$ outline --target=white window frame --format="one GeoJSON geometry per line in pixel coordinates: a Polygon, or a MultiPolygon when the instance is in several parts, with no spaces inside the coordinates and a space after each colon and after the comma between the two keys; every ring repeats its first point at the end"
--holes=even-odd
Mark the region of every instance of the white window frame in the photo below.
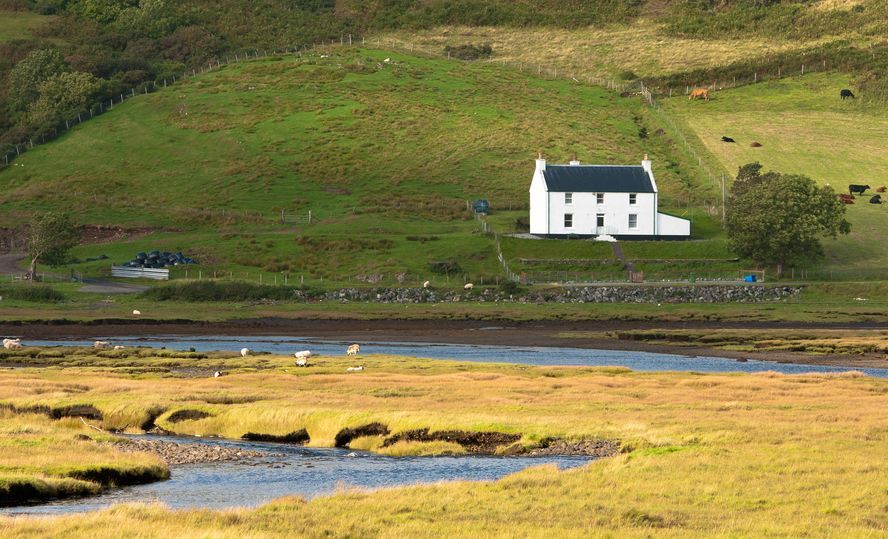
{"type": "Polygon", "coordinates": [[[565,213],[564,216],[564,228],[573,228],[573,214],[571,213],[565,213]]]}
{"type": "Polygon", "coordinates": [[[567,192],[565,193],[564,194],[564,201],[565,205],[571,205],[572,203],[572,199],[573,193],[571,192],[567,192]]]}
{"type": "Polygon", "coordinates": [[[604,227],[605,225],[605,214],[596,214],[596,227],[604,227]]]}
{"type": "Polygon", "coordinates": [[[636,214],[628,214],[628,228],[631,230],[637,230],[638,228],[638,215],[636,214]]]}
{"type": "Polygon", "coordinates": [[[629,205],[636,205],[637,203],[637,194],[633,193],[630,193],[629,196],[629,205]]]}
{"type": "Polygon", "coordinates": [[[596,193],[596,203],[599,204],[604,204],[604,193],[596,193]]]}

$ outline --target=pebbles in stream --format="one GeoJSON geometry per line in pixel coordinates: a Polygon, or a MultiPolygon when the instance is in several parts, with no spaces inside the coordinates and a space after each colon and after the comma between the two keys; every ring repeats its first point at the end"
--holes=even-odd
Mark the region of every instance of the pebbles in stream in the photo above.
{"type": "Polygon", "coordinates": [[[158,455],[169,465],[175,465],[212,462],[235,461],[271,456],[266,452],[214,445],[194,444],[188,444],[155,440],[136,439],[114,444],[115,449],[126,452],[149,452],[158,455]]]}

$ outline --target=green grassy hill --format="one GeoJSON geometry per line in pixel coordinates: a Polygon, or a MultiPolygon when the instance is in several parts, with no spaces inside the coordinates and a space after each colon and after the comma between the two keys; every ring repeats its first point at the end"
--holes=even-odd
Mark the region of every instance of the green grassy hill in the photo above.
{"type": "MultiPolygon", "coordinates": [[[[599,88],[562,80],[548,81],[494,65],[422,58],[384,51],[339,48],[301,58],[291,56],[241,63],[127,102],[109,113],[82,124],[57,141],[28,152],[0,174],[2,225],[15,226],[35,211],[62,209],[74,212],[81,223],[143,229],[147,234],[127,245],[82,247],[75,253],[79,258],[103,253],[120,262],[149,247],[188,251],[202,260],[206,270],[238,272],[258,268],[342,280],[381,273],[388,281],[405,272],[415,281],[429,275],[429,262],[455,259],[468,275],[492,279],[501,274],[490,238],[477,233],[478,227],[466,210],[466,200],[484,197],[505,217],[499,230],[508,232],[516,218],[526,214],[527,192],[537,150],[556,161],[566,161],[573,152],[584,162],[637,163],[645,152],[653,156],[664,205],[682,213],[688,201],[688,175],[675,163],[665,140],[638,138],[642,103],[599,88]],[[287,219],[306,216],[310,209],[313,223],[279,223],[282,210],[287,219]]],[[[515,255],[533,258],[539,242],[522,241],[515,255]]],[[[97,262],[77,269],[108,266],[97,262]]]]}
{"type": "Polygon", "coordinates": [[[888,109],[879,105],[864,105],[864,99],[840,101],[839,90],[851,86],[848,74],[819,73],[716,92],[710,102],[690,101],[684,97],[663,100],[664,107],[682,121],[726,170],[734,174],[741,164],[758,161],[767,169],[809,176],[820,183],[832,185],[838,193],[848,192],[848,184],[868,184],[874,188],[847,208],[848,219],[852,224],[852,235],[826,242],[827,262],[818,270],[862,278],[875,276],[883,278],[887,275],[888,251],[879,240],[888,233],[888,207],[868,204],[869,197],[879,186],[888,186],[888,155],[885,151],[885,142],[888,138],[888,109]],[[735,138],[736,144],[724,143],[720,139],[723,135],[735,138]],[[759,142],[762,147],[751,147],[752,142],[759,142]]]}

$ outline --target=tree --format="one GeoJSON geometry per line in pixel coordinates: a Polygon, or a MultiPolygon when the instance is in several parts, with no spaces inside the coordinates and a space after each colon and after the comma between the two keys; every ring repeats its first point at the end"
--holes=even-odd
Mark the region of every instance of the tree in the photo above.
{"type": "Polygon", "coordinates": [[[39,88],[40,96],[28,107],[28,121],[35,126],[41,126],[54,125],[67,119],[73,119],[80,113],[87,112],[90,104],[102,88],[102,81],[89,73],[77,72],[66,72],[51,77],[43,82],[39,88]]]}
{"type": "Polygon", "coordinates": [[[28,275],[33,281],[36,276],[38,260],[42,260],[51,265],[58,265],[64,263],[69,250],[77,244],[79,237],[75,226],[67,214],[48,212],[35,219],[31,226],[29,240],[28,253],[31,259],[30,269],[28,275]]]}
{"type": "Polygon", "coordinates": [[[55,49],[38,49],[32,51],[11,70],[8,76],[8,83],[9,91],[8,102],[9,110],[14,113],[24,112],[32,102],[40,96],[40,86],[47,80],[68,70],[68,66],[59,51],[55,49]]]}
{"type": "Polygon", "coordinates": [[[763,174],[759,163],[752,163],[740,167],[737,179],[732,187],[726,219],[727,233],[733,248],[740,255],[760,265],[776,265],[778,278],[786,265],[812,261],[824,256],[820,238],[850,233],[850,225],[845,218],[845,206],[830,186],[819,187],[813,180],[805,176],[767,172],[763,174]]]}

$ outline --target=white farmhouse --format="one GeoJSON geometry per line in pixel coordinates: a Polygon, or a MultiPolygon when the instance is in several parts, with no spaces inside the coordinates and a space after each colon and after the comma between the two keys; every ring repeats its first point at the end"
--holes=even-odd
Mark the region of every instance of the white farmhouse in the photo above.
{"type": "Polygon", "coordinates": [[[530,188],[530,234],[553,236],[577,235],[584,236],[596,236],[600,239],[687,239],[690,235],[690,220],[658,212],[658,191],[650,160],[646,154],[641,165],[582,165],[575,160],[566,165],[548,165],[541,155],[536,161],[536,168],[530,188]]]}

